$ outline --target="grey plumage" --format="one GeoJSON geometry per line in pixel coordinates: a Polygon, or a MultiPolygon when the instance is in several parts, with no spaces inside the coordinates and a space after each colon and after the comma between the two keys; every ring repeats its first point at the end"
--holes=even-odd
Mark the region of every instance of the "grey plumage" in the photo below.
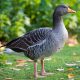
{"type": "MultiPolygon", "coordinates": [[[[58,51],[59,48],[59,46],[63,46],[64,40],[63,41],[61,40],[60,42],[58,36],[62,35],[60,33],[61,31],[59,31],[59,33],[55,33],[55,31],[53,29],[50,28],[41,28],[37,30],[34,30],[24,35],[22,37],[19,37],[19,38],[15,39],[7,44],[8,44],[6,45],[8,48],[11,48],[13,50],[17,52],[24,52],[24,53],[27,57],[29,57],[30,59],[32,59],[32,60],[37,60],[38,58],[44,58],[44,57],[47,57],[50,56],[52,54],[52,52],[55,52],[58,51]],[[59,45],[61,42],[62,41],[62,44],[61,45],[59,45]],[[57,34],[60,34],[60,35],[57,34]]],[[[64,34],[64,33],[61,33],[64,34]]],[[[61,36],[62,37],[63,35],[61,36]]]]}
{"type": "Polygon", "coordinates": [[[26,56],[33,60],[38,60],[36,59],[47,57],[51,55],[51,54],[56,52],[60,50],[64,45],[65,41],[66,42],[68,38],[68,33],[65,27],[63,22],[62,15],[63,15],[67,13],[67,8],[69,7],[62,5],[58,7],[57,7],[54,12],[53,16],[53,20],[54,28],[40,28],[36,30],[31,31],[24,35],[18,38],[13,40],[10,42],[6,44],[6,48],[7,47],[17,52],[24,52],[25,56],[26,56]]]}

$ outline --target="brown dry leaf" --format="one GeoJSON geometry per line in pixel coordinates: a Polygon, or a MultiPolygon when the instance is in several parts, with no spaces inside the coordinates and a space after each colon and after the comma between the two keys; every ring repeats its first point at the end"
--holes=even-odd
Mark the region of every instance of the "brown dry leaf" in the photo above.
{"type": "Polygon", "coordinates": [[[75,75],[73,74],[68,74],[68,78],[70,79],[75,77],[75,75]]]}
{"type": "Polygon", "coordinates": [[[25,63],[27,61],[25,60],[20,60],[22,59],[15,61],[18,63],[25,63]]]}
{"type": "Polygon", "coordinates": [[[73,68],[68,68],[68,71],[73,71],[75,69],[73,68]]]}
{"type": "Polygon", "coordinates": [[[26,62],[26,60],[17,60],[16,63],[17,61],[17,65],[15,66],[24,66],[26,62]]]}
{"type": "Polygon", "coordinates": [[[20,63],[16,65],[16,67],[20,66],[24,66],[26,64],[24,63],[20,63]]]}

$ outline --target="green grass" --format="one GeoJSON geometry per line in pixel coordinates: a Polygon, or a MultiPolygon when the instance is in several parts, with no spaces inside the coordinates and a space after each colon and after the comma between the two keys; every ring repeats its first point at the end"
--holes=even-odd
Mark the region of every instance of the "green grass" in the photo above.
{"type": "MultiPolygon", "coordinates": [[[[71,47],[65,46],[61,51],[57,53],[52,55],[51,58],[51,60],[47,61],[49,60],[45,60],[45,68],[47,72],[52,72],[55,74],[48,76],[47,76],[44,78],[39,78],[36,80],[68,80],[68,76],[66,75],[70,74],[74,74],[75,75],[74,80],[80,80],[80,62],[76,62],[76,61],[80,61],[80,45],[77,46],[73,47],[71,47]],[[77,64],[77,66],[71,67],[66,66],[65,63],[71,63],[73,62],[77,64]],[[64,71],[59,71],[55,70],[58,68],[64,68],[64,71]],[[69,68],[73,68],[75,70],[71,71],[68,71],[69,68]],[[75,52],[75,56],[74,54],[75,52]]],[[[33,68],[33,63],[27,62],[26,63],[27,66],[18,67],[14,66],[16,65],[16,60],[21,59],[29,59],[24,56],[20,54],[12,54],[8,55],[7,53],[6,57],[7,55],[8,60],[12,62],[14,64],[11,66],[8,65],[4,66],[0,66],[0,80],[5,80],[5,78],[12,78],[14,80],[34,80],[33,73],[34,69],[33,68]],[[11,68],[15,68],[13,67],[21,69],[20,71],[16,71],[11,69],[11,68]]],[[[38,67],[39,73],[41,68],[40,66],[40,62],[38,62],[38,67]]]]}

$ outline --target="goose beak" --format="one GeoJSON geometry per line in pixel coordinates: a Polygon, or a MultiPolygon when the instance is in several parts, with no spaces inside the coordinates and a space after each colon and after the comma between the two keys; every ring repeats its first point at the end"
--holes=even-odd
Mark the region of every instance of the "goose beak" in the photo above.
{"type": "Polygon", "coordinates": [[[75,13],[77,12],[73,10],[69,8],[68,8],[68,13],[75,13]]]}

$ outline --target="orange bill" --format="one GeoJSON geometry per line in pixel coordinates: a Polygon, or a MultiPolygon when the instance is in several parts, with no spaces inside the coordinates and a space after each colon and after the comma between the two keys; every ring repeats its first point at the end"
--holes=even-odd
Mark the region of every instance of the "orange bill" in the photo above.
{"type": "Polygon", "coordinates": [[[69,8],[68,8],[68,13],[75,13],[77,12],[73,10],[69,8]]]}

